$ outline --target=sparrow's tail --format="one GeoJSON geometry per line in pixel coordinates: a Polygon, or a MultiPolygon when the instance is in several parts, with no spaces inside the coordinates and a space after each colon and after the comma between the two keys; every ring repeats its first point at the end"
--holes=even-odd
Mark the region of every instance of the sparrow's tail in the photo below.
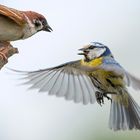
{"type": "Polygon", "coordinates": [[[114,95],[112,96],[112,100],[110,112],[109,127],[114,130],[127,130],[136,129],[140,129],[140,108],[139,106],[130,95],[126,90],[124,94],[124,92],[120,95],[114,95]]]}

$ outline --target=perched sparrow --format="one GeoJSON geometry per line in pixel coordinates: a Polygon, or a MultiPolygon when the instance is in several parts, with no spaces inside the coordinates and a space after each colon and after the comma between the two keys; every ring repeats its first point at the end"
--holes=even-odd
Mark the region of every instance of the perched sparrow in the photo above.
{"type": "MultiPolygon", "coordinates": [[[[130,86],[135,89],[140,90],[140,80],[129,73],[116,61],[108,47],[100,43],[96,42],[93,42],[79,50],[82,51],[79,55],[84,55],[83,59],[66,63],[55,67],[42,70],[35,71],[29,72],[22,72],[22,76],[28,81],[23,84],[31,84],[31,89],[39,89],[39,92],[47,92],[51,95],[55,95],[59,97],[64,97],[68,100],[74,100],[75,103],[81,102],[85,104],[92,103],[96,101],[101,105],[104,103],[104,98],[111,100],[111,104],[109,124],[110,128],[114,130],[140,129],[140,108],[138,104],[137,104],[129,93],[127,87],[130,86]]],[[[15,72],[21,72],[20,70],[15,72]]]]}
{"type": "Polygon", "coordinates": [[[44,16],[35,12],[31,11],[19,11],[15,9],[11,8],[1,5],[0,6],[0,42],[8,42],[23,39],[29,38],[31,36],[40,31],[46,31],[51,32],[52,30],[52,28],[48,25],[47,21],[44,16]]]}

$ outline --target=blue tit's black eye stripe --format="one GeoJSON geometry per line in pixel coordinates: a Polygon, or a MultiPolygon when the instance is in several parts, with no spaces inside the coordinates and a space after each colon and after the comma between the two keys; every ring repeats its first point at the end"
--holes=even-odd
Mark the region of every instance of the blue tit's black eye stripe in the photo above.
{"type": "Polygon", "coordinates": [[[90,45],[88,49],[94,49],[96,47],[92,45],[91,46],[90,45]]]}

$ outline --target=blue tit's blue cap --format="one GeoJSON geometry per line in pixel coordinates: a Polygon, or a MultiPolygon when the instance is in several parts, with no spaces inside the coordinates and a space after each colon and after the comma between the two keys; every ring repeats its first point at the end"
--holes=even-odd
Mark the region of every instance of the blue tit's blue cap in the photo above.
{"type": "Polygon", "coordinates": [[[105,45],[101,43],[97,42],[91,42],[90,44],[96,47],[105,47],[105,45]]]}
{"type": "Polygon", "coordinates": [[[103,56],[106,56],[111,55],[113,58],[113,56],[109,48],[105,45],[101,43],[97,42],[91,42],[90,45],[97,47],[101,48],[99,47],[104,48],[106,48],[106,50],[103,54],[103,56]]]}

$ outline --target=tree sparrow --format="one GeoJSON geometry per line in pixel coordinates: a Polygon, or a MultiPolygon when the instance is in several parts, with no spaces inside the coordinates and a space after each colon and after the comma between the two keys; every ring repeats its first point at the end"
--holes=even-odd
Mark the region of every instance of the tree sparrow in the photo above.
{"type": "MultiPolygon", "coordinates": [[[[7,41],[7,45],[10,45],[10,41],[12,41],[29,38],[30,37],[36,33],[40,31],[46,31],[51,32],[52,30],[52,28],[48,25],[47,21],[44,16],[38,13],[31,11],[21,11],[11,8],[7,7],[3,5],[0,5],[0,40],[1,44],[4,43],[3,47],[4,46],[5,48],[5,44],[7,41]]],[[[0,55],[3,55],[3,58],[6,58],[4,54],[0,53],[0,55]]],[[[1,47],[0,49],[1,51],[1,47]]]]}

